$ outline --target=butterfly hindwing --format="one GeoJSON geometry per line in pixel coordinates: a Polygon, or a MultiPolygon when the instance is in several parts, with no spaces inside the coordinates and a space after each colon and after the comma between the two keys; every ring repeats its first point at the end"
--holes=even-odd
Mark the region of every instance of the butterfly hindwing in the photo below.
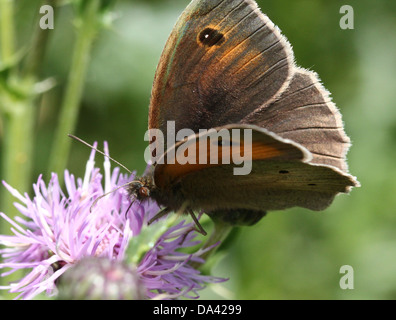
{"type": "Polygon", "coordinates": [[[266,128],[282,137],[290,139],[306,147],[313,155],[312,163],[331,165],[347,173],[346,154],[350,146],[350,138],[345,134],[340,112],[332,101],[327,90],[323,87],[315,73],[301,68],[296,68],[294,75],[288,89],[284,91],[280,98],[272,104],[256,110],[248,116],[241,120],[242,123],[252,123],[266,128]]]}

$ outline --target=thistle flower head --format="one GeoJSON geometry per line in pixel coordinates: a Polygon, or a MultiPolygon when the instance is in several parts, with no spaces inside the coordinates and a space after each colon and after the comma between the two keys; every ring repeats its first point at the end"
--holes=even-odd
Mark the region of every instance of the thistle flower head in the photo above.
{"type": "MultiPolygon", "coordinates": [[[[0,288],[19,293],[18,298],[30,299],[45,291],[50,297],[58,293],[57,282],[64,273],[73,271],[73,267],[85,258],[93,257],[126,263],[136,271],[140,285],[144,287],[145,298],[163,298],[170,299],[182,296],[193,298],[199,297],[197,291],[205,287],[207,283],[224,281],[224,279],[203,275],[188,264],[192,261],[201,261],[200,255],[211,248],[201,249],[191,254],[181,253],[180,249],[199,245],[192,225],[184,221],[171,225],[173,219],[165,219],[148,226],[147,222],[160,210],[154,201],[134,202],[131,206],[131,200],[126,190],[119,187],[134,179],[134,174],[129,176],[120,174],[118,167],[111,171],[109,159],[105,159],[103,176],[94,164],[95,150],[93,150],[87,163],[84,179],[76,178],[66,170],[64,176],[66,193],[62,191],[56,174],[52,174],[50,182],[46,185],[41,175],[33,186],[34,196],[31,200],[27,193],[23,195],[3,181],[5,186],[18,201],[15,205],[21,214],[13,219],[0,212],[0,216],[11,224],[12,235],[0,235],[0,243],[4,246],[0,251],[3,261],[0,265],[0,269],[6,269],[2,276],[8,275],[18,270],[26,270],[26,275],[18,281],[0,288]],[[96,203],[95,199],[111,190],[116,190],[96,203]]],[[[108,154],[108,147],[105,143],[105,153],[108,154]]]]}

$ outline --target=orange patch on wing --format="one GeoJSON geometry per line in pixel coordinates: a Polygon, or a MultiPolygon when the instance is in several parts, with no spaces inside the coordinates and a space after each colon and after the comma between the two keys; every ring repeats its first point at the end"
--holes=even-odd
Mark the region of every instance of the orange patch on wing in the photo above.
{"type": "MultiPolygon", "coordinates": [[[[157,164],[157,167],[155,171],[155,182],[158,187],[164,188],[167,184],[171,184],[186,175],[203,169],[225,165],[233,165],[233,161],[237,156],[240,161],[248,161],[272,159],[280,157],[284,154],[285,150],[276,148],[275,144],[268,145],[260,141],[254,141],[245,147],[245,145],[243,141],[237,143],[237,145],[228,145],[226,146],[212,145],[204,140],[203,142],[195,143],[195,154],[188,154],[189,149],[184,150],[184,157],[189,160],[186,164],[181,164],[177,162],[178,159],[177,152],[183,145],[182,143],[176,150],[176,159],[174,164],[167,163],[163,164],[157,164]],[[200,151],[206,152],[200,155],[200,151]]],[[[193,146],[189,147],[194,150],[193,146]]]]}

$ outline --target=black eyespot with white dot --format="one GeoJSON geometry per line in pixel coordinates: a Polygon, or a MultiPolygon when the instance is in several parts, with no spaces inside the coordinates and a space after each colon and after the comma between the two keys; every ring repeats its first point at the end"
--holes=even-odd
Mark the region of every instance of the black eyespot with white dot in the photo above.
{"type": "Polygon", "coordinates": [[[223,34],[220,32],[212,28],[206,28],[200,33],[198,38],[200,42],[201,43],[206,46],[211,47],[215,45],[219,46],[223,43],[225,39],[223,34]]]}

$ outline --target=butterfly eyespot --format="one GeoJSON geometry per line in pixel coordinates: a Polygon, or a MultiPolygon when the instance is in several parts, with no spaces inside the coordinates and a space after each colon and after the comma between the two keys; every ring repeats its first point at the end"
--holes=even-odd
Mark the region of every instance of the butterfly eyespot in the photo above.
{"type": "Polygon", "coordinates": [[[278,172],[281,174],[287,174],[290,172],[286,170],[282,170],[278,172]]]}
{"type": "Polygon", "coordinates": [[[215,45],[221,45],[224,41],[224,35],[220,32],[214,29],[210,28],[205,28],[199,35],[199,42],[206,46],[211,47],[215,45]]]}

